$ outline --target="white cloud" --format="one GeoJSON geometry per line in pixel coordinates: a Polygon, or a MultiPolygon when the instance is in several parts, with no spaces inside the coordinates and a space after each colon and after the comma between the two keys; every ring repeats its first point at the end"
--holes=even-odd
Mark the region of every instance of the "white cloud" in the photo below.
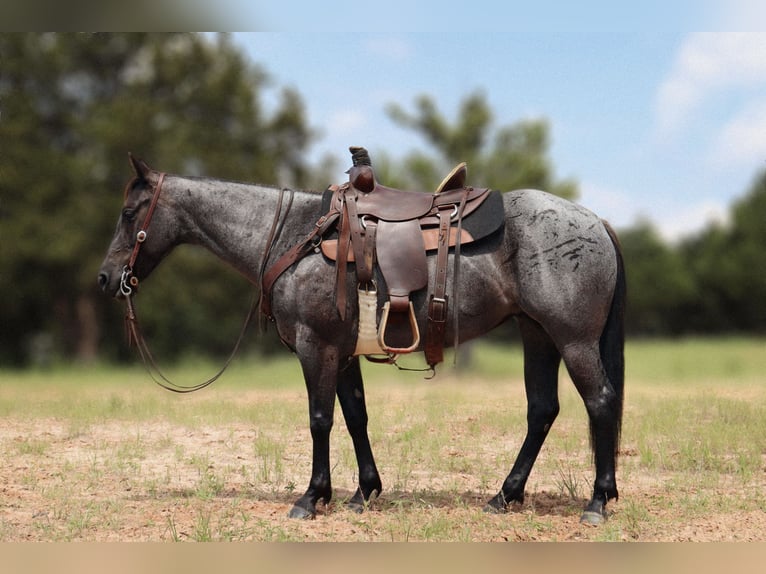
{"type": "Polygon", "coordinates": [[[600,217],[607,220],[615,227],[624,227],[632,224],[639,207],[630,194],[624,191],[589,182],[580,182],[580,197],[577,202],[592,211],[600,217]]]}
{"type": "Polygon", "coordinates": [[[683,127],[697,109],[707,100],[718,93],[732,89],[766,84],[766,34],[760,33],[696,33],[688,36],[679,51],[670,73],[660,86],[656,97],[656,109],[658,125],[661,133],[670,134],[683,127]]]}
{"type": "Polygon", "coordinates": [[[367,118],[361,110],[345,109],[331,113],[326,124],[331,127],[334,135],[349,135],[362,129],[367,123],[367,118]]]}
{"type": "Polygon", "coordinates": [[[718,29],[726,29],[742,31],[759,31],[766,16],[766,8],[761,0],[713,0],[706,5],[709,23],[714,23],[718,29]]]}
{"type": "Polygon", "coordinates": [[[650,203],[643,202],[636,196],[626,191],[588,182],[580,184],[581,195],[578,202],[619,229],[633,226],[642,220],[650,221],[665,241],[674,242],[702,230],[713,223],[724,224],[728,221],[728,209],[723,203],[707,199],[693,204],[684,203],[680,200],[654,201],[650,203]]]}
{"type": "Polygon", "coordinates": [[[661,213],[653,216],[652,220],[662,237],[667,241],[672,243],[697,232],[712,224],[719,224],[724,225],[728,222],[729,214],[727,207],[718,202],[707,200],[674,210],[665,210],[661,213]]]}
{"type": "Polygon", "coordinates": [[[730,167],[749,166],[760,163],[762,167],[766,159],[766,101],[759,101],[748,106],[726,124],[722,129],[717,142],[713,149],[711,161],[717,164],[730,167]]]}

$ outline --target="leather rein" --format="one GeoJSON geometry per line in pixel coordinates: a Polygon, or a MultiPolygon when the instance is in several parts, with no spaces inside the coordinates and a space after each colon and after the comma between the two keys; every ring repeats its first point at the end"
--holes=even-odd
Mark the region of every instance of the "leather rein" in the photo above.
{"type": "MultiPolygon", "coordinates": [[[[258,296],[254,295],[248,312],[231,354],[217,373],[203,382],[188,386],[174,383],[163,374],[156,362],[140,329],[132,296],[139,283],[138,279],[132,272],[141,248],[148,236],[148,229],[161,193],[162,187],[166,174],[162,172],[159,176],[150,204],[142,225],[136,235],[136,239],[129,261],[123,268],[119,288],[126,301],[125,324],[129,347],[135,345],[147,371],[154,382],[161,387],[169,391],[182,394],[194,392],[205,388],[220,378],[231,363],[241,344],[252,318],[259,306],[258,296]]],[[[264,271],[273,246],[280,234],[295,195],[291,191],[281,187],[277,207],[267,241],[262,263],[257,280],[256,285],[260,286],[264,271]],[[283,202],[286,191],[290,191],[288,202],[283,215],[283,202]]]]}

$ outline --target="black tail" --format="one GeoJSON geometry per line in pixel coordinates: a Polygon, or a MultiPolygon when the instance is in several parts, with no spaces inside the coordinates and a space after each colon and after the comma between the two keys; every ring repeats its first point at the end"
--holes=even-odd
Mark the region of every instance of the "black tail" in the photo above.
{"type": "Polygon", "coordinates": [[[615,289],[608,318],[600,339],[600,352],[603,365],[609,380],[618,397],[619,405],[618,409],[617,446],[619,445],[619,434],[621,430],[624,398],[625,363],[624,358],[624,316],[627,296],[626,276],[620,243],[615,232],[608,223],[604,221],[604,225],[614,246],[617,260],[617,272],[615,289]]]}

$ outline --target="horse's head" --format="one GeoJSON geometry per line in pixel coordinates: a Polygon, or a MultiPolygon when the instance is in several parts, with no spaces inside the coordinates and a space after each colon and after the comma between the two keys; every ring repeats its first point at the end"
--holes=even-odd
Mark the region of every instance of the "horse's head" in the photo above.
{"type": "Polygon", "coordinates": [[[159,197],[164,175],[153,170],[144,162],[130,155],[130,159],[135,175],[125,188],[123,205],[114,235],[98,274],[98,283],[104,292],[116,297],[126,296],[137,287],[138,281],[145,279],[175,244],[173,229],[175,225],[163,205],[164,201],[159,197]]]}

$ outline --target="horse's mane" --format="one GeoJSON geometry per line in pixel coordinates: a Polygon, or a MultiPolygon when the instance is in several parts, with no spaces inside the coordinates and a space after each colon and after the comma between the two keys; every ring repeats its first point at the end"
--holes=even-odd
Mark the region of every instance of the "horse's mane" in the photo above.
{"type": "Polygon", "coordinates": [[[199,182],[224,183],[246,186],[250,186],[270,189],[276,191],[283,189],[288,189],[305,193],[312,195],[321,195],[324,190],[320,190],[308,188],[290,188],[286,186],[281,186],[273,184],[249,181],[223,179],[210,176],[196,176],[172,174],[167,175],[199,182]]]}
{"type": "MultiPolygon", "coordinates": [[[[210,176],[198,176],[167,173],[167,176],[189,180],[202,183],[208,182],[209,183],[230,184],[263,188],[269,189],[276,192],[282,189],[290,189],[311,195],[321,195],[323,190],[306,188],[294,189],[283,186],[249,181],[223,179],[210,176]]],[[[136,185],[148,183],[142,176],[135,176],[125,185],[124,196],[126,199],[128,194],[135,189],[136,185]]]]}

